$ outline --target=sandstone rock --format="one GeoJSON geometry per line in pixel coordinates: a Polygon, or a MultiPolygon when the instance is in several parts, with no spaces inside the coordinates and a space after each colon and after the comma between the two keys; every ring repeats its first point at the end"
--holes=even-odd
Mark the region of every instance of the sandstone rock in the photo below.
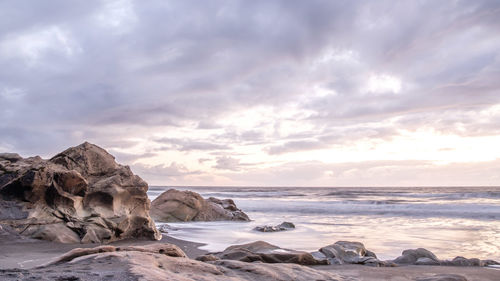
{"type": "Polygon", "coordinates": [[[290,230],[295,228],[295,226],[293,223],[289,222],[282,222],[281,224],[274,226],[258,226],[254,228],[254,230],[262,232],[274,232],[290,230]]]}
{"type": "Polygon", "coordinates": [[[378,260],[376,256],[373,252],[367,250],[363,244],[359,242],[339,241],[333,244],[323,247],[318,251],[323,254],[331,264],[361,264],[373,266],[388,266],[389,264],[378,260]]]}
{"type": "MultiPolygon", "coordinates": [[[[126,249],[110,246],[103,246],[90,249],[75,249],[59,258],[55,261],[44,266],[28,270],[17,269],[11,270],[0,270],[0,280],[160,280],[185,281],[189,280],[212,281],[274,280],[278,281],[293,280],[297,281],[322,280],[347,280],[334,273],[294,264],[281,264],[249,263],[232,260],[220,260],[208,262],[202,262],[186,258],[180,249],[176,249],[174,255],[161,254],[159,250],[146,247],[130,247],[126,249]]],[[[174,245],[164,244],[160,247],[175,249],[174,245]]]]}
{"type": "Polygon", "coordinates": [[[466,281],[468,280],[464,277],[460,275],[452,274],[440,274],[429,277],[417,278],[417,281],[466,281]]]}
{"type": "Polygon", "coordinates": [[[403,251],[401,256],[395,259],[393,262],[397,264],[414,264],[421,258],[427,258],[434,261],[439,263],[439,259],[431,252],[423,248],[420,248],[416,249],[411,249],[405,250],[403,251]]]}
{"type": "Polygon", "coordinates": [[[141,178],[133,174],[128,166],[122,166],[115,162],[114,157],[98,146],[86,142],[78,146],[70,148],[48,160],[44,160],[39,157],[22,158],[16,154],[0,154],[0,223],[9,225],[24,235],[36,238],[66,243],[95,243],[108,242],[131,237],[141,237],[160,240],[161,236],[149,215],[150,203],[146,193],[148,186],[141,178]]]}
{"type": "MultiPolygon", "coordinates": [[[[246,262],[257,262],[255,261],[266,263],[292,263],[304,265],[323,265],[328,264],[326,260],[316,260],[310,253],[286,249],[281,248],[263,241],[258,241],[241,245],[234,245],[227,248],[222,252],[218,253],[213,253],[211,254],[223,260],[236,260],[246,262]]],[[[207,259],[202,257],[197,258],[201,260],[207,259]]]]}
{"type": "Polygon", "coordinates": [[[170,189],[159,196],[151,203],[151,215],[155,220],[165,222],[188,221],[215,221],[222,220],[245,221],[249,221],[248,216],[242,211],[235,206],[233,200],[229,199],[222,200],[211,197],[205,201],[199,194],[191,191],[179,191],[174,189],[170,189]]]}

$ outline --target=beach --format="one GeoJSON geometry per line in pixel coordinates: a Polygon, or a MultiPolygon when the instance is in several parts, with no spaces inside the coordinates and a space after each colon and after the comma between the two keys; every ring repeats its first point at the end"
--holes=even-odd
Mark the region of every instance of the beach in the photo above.
{"type": "MultiPolygon", "coordinates": [[[[220,251],[232,244],[241,244],[259,240],[263,240],[282,247],[308,251],[317,251],[319,247],[342,240],[362,242],[381,259],[394,259],[405,249],[424,247],[436,254],[439,258],[449,259],[460,256],[500,260],[500,188],[495,187],[346,187],[213,187],[174,187],[180,190],[193,190],[205,197],[232,198],[236,205],[247,213],[252,221],[248,222],[227,222],[222,221],[206,222],[168,223],[174,229],[168,233],[174,237],[207,244],[201,248],[210,251],[220,251]],[[297,226],[293,231],[275,233],[263,233],[252,230],[258,225],[275,225],[288,220],[297,226]]],[[[147,196],[152,200],[160,193],[172,187],[151,186],[147,196]]]]}
{"type": "MultiPolygon", "coordinates": [[[[0,241],[0,275],[2,280],[28,280],[30,276],[43,276],[42,280],[65,280],[67,279],[56,279],[69,274],[76,279],[67,280],[170,280],[172,279],[159,279],[137,275],[124,274],[123,270],[127,268],[123,263],[115,262],[94,267],[81,267],[75,266],[69,273],[67,268],[49,268],[48,273],[36,267],[50,262],[73,248],[90,247],[97,246],[92,244],[63,244],[24,238],[20,240],[1,236],[0,241]],[[26,272],[22,275],[23,270],[33,269],[31,275],[26,272]]],[[[487,281],[499,280],[500,270],[489,268],[476,267],[426,266],[374,267],[344,264],[346,265],[335,265],[313,266],[312,268],[337,274],[346,280],[369,281],[381,281],[385,280],[412,281],[425,277],[441,274],[458,274],[470,280],[487,281]]],[[[132,241],[121,241],[111,244],[117,246],[136,246],[167,243],[171,243],[180,247],[191,259],[207,252],[199,249],[201,244],[172,238],[165,234],[161,241],[136,240],[132,241]]]]}

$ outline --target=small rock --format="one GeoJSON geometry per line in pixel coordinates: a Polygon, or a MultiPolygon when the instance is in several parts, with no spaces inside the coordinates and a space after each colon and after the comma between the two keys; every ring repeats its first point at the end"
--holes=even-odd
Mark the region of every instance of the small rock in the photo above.
{"type": "Polygon", "coordinates": [[[160,226],[159,225],[158,230],[162,233],[168,233],[169,230],[173,230],[168,224],[164,224],[160,226]]]}
{"type": "Polygon", "coordinates": [[[196,257],[196,260],[204,262],[215,261],[219,260],[219,258],[212,254],[207,254],[205,255],[204,255],[196,257]]]}
{"type": "Polygon", "coordinates": [[[254,228],[254,230],[262,232],[274,232],[290,230],[295,228],[295,226],[293,223],[289,222],[282,222],[281,224],[274,226],[258,226],[254,228]]]}

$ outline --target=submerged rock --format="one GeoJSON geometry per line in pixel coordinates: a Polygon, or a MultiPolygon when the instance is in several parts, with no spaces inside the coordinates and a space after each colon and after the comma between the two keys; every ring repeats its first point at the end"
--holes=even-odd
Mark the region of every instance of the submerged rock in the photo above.
{"type": "Polygon", "coordinates": [[[148,186],[139,176],[133,174],[128,166],[122,166],[115,162],[114,157],[98,146],[86,142],[78,146],[70,148],[48,160],[38,157],[23,158],[14,154],[0,154],[0,223],[8,225],[24,236],[66,243],[95,243],[108,242],[126,238],[137,237],[160,239],[161,236],[149,214],[150,202],[146,193],[148,186]]]}
{"type": "Polygon", "coordinates": [[[334,273],[294,264],[281,264],[249,263],[233,260],[218,260],[207,262],[196,261],[185,257],[184,252],[174,245],[168,244],[155,244],[155,245],[136,247],[122,247],[104,246],[88,249],[75,249],[60,257],[47,265],[29,270],[18,269],[6,270],[0,270],[0,280],[170,280],[174,281],[197,280],[213,281],[274,280],[294,280],[298,281],[321,280],[327,280],[332,281],[345,279],[334,273]]]}
{"type": "MultiPolygon", "coordinates": [[[[241,245],[234,245],[227,248],[223,251],[219,253],[212,253],[208,255],[217,257],[222,260],[236,260],[246,262],[280,263],[292,263],[304,265],[325,265],[329,263],[325,260],[319,260],[313,257],[310,253],[299,251],[281,248],[263,241],[258,241],[241,245]]],[[[196,258],[199,260],[212,260],[214,257],[206,257],[206,255],[196,258]]]]}
{"type": "Polygon", "coordinates": [[[254,228],[254,230],[262,232],[274,232],[290,230],[295,228],[295,226],[293,223],[289,222],[282,222],[281,224],[274,226],[258,226],[254,228]]]}
{"type": "Polygon", "coordinates": [[[229,199],[222,200],[211,197],[206,200],[201,197],[198,193],[190,191],[182,191],[171,189],[158,196],[152,203],[150,213],[155,220],[165,222],[192,221],[219,221],[223,220],[238,221],[250,221],[249,217],[244,212],[237,208],[233,200],[229,199]]]}

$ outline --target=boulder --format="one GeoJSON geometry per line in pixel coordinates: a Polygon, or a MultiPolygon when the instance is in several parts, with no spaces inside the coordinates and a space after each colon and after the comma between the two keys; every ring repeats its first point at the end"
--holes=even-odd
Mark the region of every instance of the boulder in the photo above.
{"type": "Polygon", "coordinates": [[[139,238],[160,239],[161,236],[149,214],[150,202],[146,193],[148,186],[139,176],[133,174],[128,166],[123,166],[115,162],[114,157],[98,146],[86,142],[78,146],[69,148],[48,160],[37,157],[23,158],[16,154],[0,154],[0,223],[9,225],[19,233],[29,237],[65,243],[96,243],[109,242],[126,238],[139,238]]]}
{"type": "Polygon", "coordinates": [[[202,256],[197,258],[199,260],[211,260],[215,257],[222,260],[236,260],[246,262],[280,263],[292,263],[304,265],[325,265],[329,263],[325,260],[319,260],[313,257],[310,253],[281,248],[263,241],[258,241],[241,245],[234,245],[227,248],[223,252],[207,254],[211,257],[202,256]]]}
{"type": "Polygon", "coordinates": [[[222,200],[211,197],[206,200],[197,193],[190,191],[182,191],[171,189],[158,196],[152,203],[150,213],[154,220],[165,222],[194,221],[219,221],[223,220],[236,221],[248,221],[250,220],[244,212],[237,208],[233,200],[229,199],[222,200]]]}
{"type": "Polygon", "coordinates": [[[395,259],[393,262],[397,264],[416,264],[416,263],[420,258],[422,262],[423,261],[425,261],[421,258],[425,258],[427,259],[425,260],[430,262],[430,260],[438,263],[440,262],[438,258],[431,252],[430,251],[423,248],[420,248],[416,249],[408,249],[403,251],[401,256],[395,259]]]}
{"type": "Polygon", "coordinates": [[[289,222],[282,222],[281,224],[274,226],[267,226],[269,225],[263,226],[258,226],[254,228],[254,230],[262,232],[274,232],[290,230],[295,228],[295,226],[293,223],[289,222]]]}
{"type": "Polygon", "coordinates": [[[492,260],[481,260],[477,258],[467,258],[460,256],[458,256],[454,258],[455,259],[441,261],[441,265],[452,266],[478,266],[480,267],[494,265],[499,265],[500,263],[497,262],[492,260]]]}
{"type": "Polygon", "coordinates": [[[378,260],[374,252],[368,251],[362,243],[358,242],[343,241],[339,241],[333,244],[323,247],[319,249],[319,253],[323,254],[326,258],[331,264],[360,264],[374,266],[389,266],[389,264],[385,262],[378,260]]]}
{"type": "Polygon", "coordinates": [[[121,248],[110,246],[104,246],[88,249],[75,249],[44,266],[28,269],[14,269],[0,270],[0,280],[93,280],[165,280],[180,281],[193,280],[218,281],[289,280],[301,281],[318,280],[347,280],[335,273],[294,264],[281,264],[249,263],[233,260],[216,260],[208,262],[203,262],[186,258],[184,253],[174,245],[160,244],[160,246],[142,246],[121,248]]]}
{"type": "Polygon", "coordinates": [[[416,249],[410,249],[403,251],[402,255],[393,261],[395,264],[416,265],[431,265],[454,266],[476,266],[480,267],[499,264],[498,262],[491,260],[481,260],[477,258],[467,258],[460,256],[458,256],[451,260],[441,260],[436,257],[433,253],[427,250],[422,248],[416,249]]]}

